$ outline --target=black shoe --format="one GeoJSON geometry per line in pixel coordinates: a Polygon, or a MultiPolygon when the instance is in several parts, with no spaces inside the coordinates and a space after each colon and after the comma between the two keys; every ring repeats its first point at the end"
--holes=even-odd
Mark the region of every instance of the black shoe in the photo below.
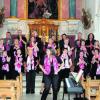
{"type": "Polygon", "coordinates": [[[31,91],[31,94],[34,94],[35,92],[36,91],[31,91]]]}
{"type": "Polygon", "coordinates": [[[42,90],[41,92],[40,90],[40,94],[43,94],[42,90]]]}
{"type": "Polygon", "coordinates": [[[30,94],[30,92],[26,92],[26,94],[30,94]]]}
{"type": "Polygon", "coordinates": [[[30,91],[26,91],[26,94],[30,94],[30,91]]]}
{"type": "Polygon", "coordinates": [[[64,94],[67,94],[69,92],[65,91],[64,90],[64,94]]]}
{"type": "Polygon", "coordinates": [[[67,94],[67,92],[64,92],[64,94],[67,94]]]}

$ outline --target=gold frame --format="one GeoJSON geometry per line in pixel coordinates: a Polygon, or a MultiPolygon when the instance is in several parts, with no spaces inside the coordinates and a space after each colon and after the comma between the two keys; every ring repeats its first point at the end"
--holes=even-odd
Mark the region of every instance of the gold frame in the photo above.
{"type": "MultiPolygon", "coordinates": [[[[62,4],[62,0],[58,0],[58,19],[49,19],[52,20],[61,20],[62,16],[62,10],[61,12],[62,4]]],[[[24,14],[24,18],[27,19],[28,19],[28,5],[28,0],[24,0],[24,6],[25,4],[24,9],[25,7],[24,14]]],[[[29,19],[30,20],[38,20],[36,19],[29,19]]]]}

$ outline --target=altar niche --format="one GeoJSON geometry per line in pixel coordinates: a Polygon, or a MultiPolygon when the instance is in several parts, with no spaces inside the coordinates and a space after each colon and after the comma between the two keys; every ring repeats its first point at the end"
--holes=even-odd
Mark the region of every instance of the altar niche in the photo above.
{"type": "Polygon", "coordinates": [[[28,24],[29,26],[30,32],[34,31],[34,30],[38,32],[39,37],[42,37],[40,38],[45,37],[46,37],[47,42],[49,40],[47,39],[53,35],[55,35],[57,39],[58,35],[58,25],[55,25],[53,21],[45,20],[47,19],[41,19],[43,20],[38,20],[33,23],[28,24]]]}
{"type": "Polygon", "coordinates": [[[39,19],[43,18],[52,19],[58,19],[58,1],[60,0],[29,0],[27,1],[28,3],[28,19],[39,19]]]}

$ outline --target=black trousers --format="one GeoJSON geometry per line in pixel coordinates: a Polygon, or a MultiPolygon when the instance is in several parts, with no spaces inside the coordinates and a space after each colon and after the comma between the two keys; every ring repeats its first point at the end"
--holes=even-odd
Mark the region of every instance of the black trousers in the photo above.
{"type": "Polygon", "coordinates": [[[96,79],[99,80],[100,80],[100,75],[96,75],[96,79]]]}
{"type": "Polygon", "coordinates": [[[46,100],[47,97],[51,86],[52,84],[53,94],[53,100],[57,100],[58,88],[58,77],[59,79],[58,75],[48,76],[49,75],[44,75],[44,80],[45,88],[42,95],[41,100],[46,100]]]}
{"type": "Polygon", "coordinates": [[[95,63],[91,65],[93,66],[92,67],[90,73],[91,79],[94,79],[95,75],[96,76],[97,64],[95,63]]]}
{"type": "Polygon", "coordinates": [[[67,88],[65,80],[65,78],[68,78],[69,77],[70,69],[71,68],[64,68],[66,69],[62,69],[59,73],[59,78],[58,91],[60,90],[61,82],[62,80],[64,84],[64,93],[67,93],[67,88]]]}
{"type": "Polygon", "coordinates": [[[5,79],[3,77],[3,73],[1,69],[0,72],[0,80],[1,80],[5,79]]]}
{"type": "Polygon", "coordinates": [[[8,72],[4,70],[2,72],[3,78],[3,80],[5,76],[6,80],[9,80],[10,78],[10,72],[8,72]]]}
{"type": "Polygon", "coordinates": [[[16,78],[21,74],[17,72],[19,71],[13,70],[12,70],[9,72],[10,76],[9,74],[10,78],[10,79],[15,80],[16,80],[16,78]]]}
{"type": "Polygon", "coordinates": [[[35,70],[30,70],[30,71],[26,73],[26,93],[34,93],[35,91],[35,80],[36,74],[35,70]]]}

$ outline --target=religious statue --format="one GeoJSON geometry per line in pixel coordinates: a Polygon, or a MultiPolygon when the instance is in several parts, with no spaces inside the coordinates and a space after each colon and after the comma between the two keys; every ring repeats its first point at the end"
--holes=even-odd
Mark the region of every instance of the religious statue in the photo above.
{"type": "Polygon", "coordinates": [[[88,10],[87,13],[83,7],[82,11],[83,15],[82,16],[82,21],[84,28],[85,29],[89,29],[91,27],[91,23],[92,21],[91,20],[92,18],[90,13],[89,12],[88,10]]]}
{"type": "Polygon", "coordinates": [[[0,27],[2,27],[4,20],[4,8],[1,8],[0,11],[0,27]]]}

